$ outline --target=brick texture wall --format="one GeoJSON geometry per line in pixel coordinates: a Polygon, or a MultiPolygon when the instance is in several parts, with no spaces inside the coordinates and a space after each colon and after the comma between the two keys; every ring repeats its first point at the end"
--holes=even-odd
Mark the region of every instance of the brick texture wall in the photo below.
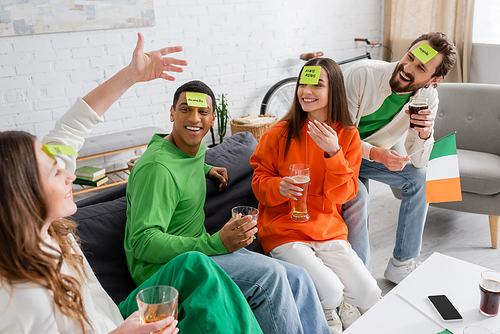
{"type": "MultiPolygon", "coordinates": [[[[232,117],[258,112],[263,95],[277,81],[285,77],[297,75],[302,63],[298,57],[300,53],[320,51],[337,61],[364,53],[363,43],[353,41],[357,37],[380,39],[382,26],[382,0],[178,0],[155,0],[156,25],[150,28],[105,30],[0,38],[0,131],[13,129],[29,131],[41,139],[53,126],[56,120],[65,112],[78,96],[82,96],[114,74],[129,62],[135,45],[137,31],[142,32],[146,38],[145,51],[181,44],[185,50],[175,56],[187,60],[189,64],[184,73],[174,74],[177,79],[174,83],[160,80],[135,85],[104,115],[105,122],[95,128],[93,134],[101,134],[154,124],[164,127],[168,132],[171,128],[168,113],[175,89],[187,80],[200,79],[210,85],[216,94],[226,93],[229,101],[229,109],[232,117]]],[[[377,59],[379,55],[376,50],[373,54],[377,59]]]]}

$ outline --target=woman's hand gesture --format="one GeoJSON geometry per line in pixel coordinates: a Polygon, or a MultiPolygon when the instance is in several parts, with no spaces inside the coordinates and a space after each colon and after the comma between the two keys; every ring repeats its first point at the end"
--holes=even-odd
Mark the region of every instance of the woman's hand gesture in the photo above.
{"type": "Polygon", "coordinates": [[[308,122],[308,133],[313,140],[321,149],[327,153],[329,157],[334,156],[340,149],[340,148],[336,131],[328,125],[324,123],[321,123],[316,120],[308,122]]]}

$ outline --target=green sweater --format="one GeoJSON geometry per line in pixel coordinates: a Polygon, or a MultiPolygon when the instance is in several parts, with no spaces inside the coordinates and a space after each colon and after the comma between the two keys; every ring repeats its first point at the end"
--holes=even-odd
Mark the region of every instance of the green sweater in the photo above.
{"type": "Polygon", "coordinates": [[[204,224],[205,217],[203,209],[206,195],[206,183],[205,176],[212,167],[204,163],[205,147],[202,143],[197,154],[193,157],[184,153],[168,140],[164,139],[165,134],[155,134],[150,142],[146,151],[133,168],[129,178],[126,194],[127,198],[127,219],[124,245],[128,268],[136,284],[140,284],[150,277],[166,263],[178,255],[190,251],[199,251],[207,255],[218,255],[228,253],[221,240],[218,232],[210,236],[206,231],[204,224]]]}

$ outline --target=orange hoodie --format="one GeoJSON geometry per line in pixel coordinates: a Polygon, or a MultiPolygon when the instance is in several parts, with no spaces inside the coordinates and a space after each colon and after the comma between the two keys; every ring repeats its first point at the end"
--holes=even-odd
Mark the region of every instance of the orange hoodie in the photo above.
{"type": "Polygon", "coordinates": [[[258,229],[258,236],[265,252],[269,253],[274,248],[290,242],[324,242],[334,240],[347,240],[347,227],[341,216],[341,206],[357,194],[357,181],[361,160],[361,143],[358,132],[355,127],[345,129],[339,125],[333,127],[337,133],[340,149],[337,154],[329,158],[325,158],[325,153],[311,138],[307,133],[307,120],[301,130],[301,142],[293,138],[286,157],[284,157],[286,142],[285,132],[287,123],[282,121],[266,132],[261,139],[250,159],[250,163],[254,169],[252,184],[253,191],[259,202],[258,229]],[[311,177],[307,198],[307,208],[311,219],[307,222],[295,222],[291,220],[292,210],[292,200],[280,194],[279,189],[282,178],[289,175],[289,164],[304,163],[311,165],[311,177]]]}

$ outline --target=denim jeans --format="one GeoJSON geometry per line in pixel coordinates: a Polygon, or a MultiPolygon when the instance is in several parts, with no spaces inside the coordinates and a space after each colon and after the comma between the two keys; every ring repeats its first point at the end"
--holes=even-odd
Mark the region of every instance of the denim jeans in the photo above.
{"type": "MultiPolygon", "coordinates": [[[[402,190],[402,199],[399,214],[395,245],[393,256],[397,261],[405,261],[419,256],[422,243],[422,235],[428,208],[426,200],[425,187],[426,168],[416,168],[410,163],[406,165],[402,171],[390,171],[381,163],[366,160],[362,159],[359,176],[381,182],[402,190]]],[[[343,205],[343,216],[348,228],[348,241],[370,271],[371,269],[371,262],[368,232],[369,194],[363,183],[358,181],[358,195],[343,205]]]]}
{"type": "Polygon", "coordinates": [[[305,270],[297,266],[260,254],[241,249],[233,253],[215,256],[210,256],[233,280],[243,293],[260,325],[265,334],[294,334],[298,333],[311,334],[326,334],[330,333],[323,311],[312,280],[305,270]]]}

